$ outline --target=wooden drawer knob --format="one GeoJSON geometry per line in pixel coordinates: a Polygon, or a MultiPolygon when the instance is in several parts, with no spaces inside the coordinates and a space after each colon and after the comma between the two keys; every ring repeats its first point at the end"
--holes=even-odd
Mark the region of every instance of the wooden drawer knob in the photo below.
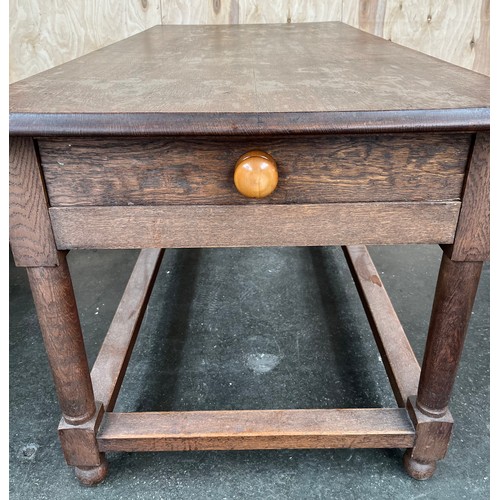
{"type": "Polygon", "coordinates": [[[263,198],[271,194],[276,188],[278,181],[278,171],[276,162],[271,155],[261,151],[253,150],[241,156],[236,163],[234,174],[234,183],[238,191],[247,198],[263,198]]]}

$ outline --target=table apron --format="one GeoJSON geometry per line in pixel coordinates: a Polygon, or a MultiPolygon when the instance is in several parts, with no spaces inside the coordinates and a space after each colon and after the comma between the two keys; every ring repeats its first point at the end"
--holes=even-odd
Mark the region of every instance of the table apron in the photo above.
{"type": "Polygon", "coordinates": [[[277,246],[308,246],[431,243],[445,244],[453,242],[461,205],[459,201],[441,202],[337,203],[327,204],[220,206],[169,206],[93,207],[52,207],[49,211],[57,247],[61,249],[94,248],[98,249],[224,247],[277,246]]]}

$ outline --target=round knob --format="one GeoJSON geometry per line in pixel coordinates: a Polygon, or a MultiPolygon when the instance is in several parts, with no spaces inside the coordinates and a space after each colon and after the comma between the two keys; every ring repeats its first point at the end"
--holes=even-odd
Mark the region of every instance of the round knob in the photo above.
{"type": "Polygon", "coordinates": [[[236,163],[234,174],[234,183],[238,191],[243,195],[250,198],[263,198],[271,194],[276,188],[278,181],[278,171],[276,162],[271,155],[261,151],[253,150],[241,156],[236,163]]]}

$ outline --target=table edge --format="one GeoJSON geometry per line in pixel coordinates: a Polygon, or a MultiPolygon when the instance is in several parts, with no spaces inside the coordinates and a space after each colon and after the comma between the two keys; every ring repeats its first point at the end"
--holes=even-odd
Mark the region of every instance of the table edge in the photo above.
{"type": "Polygon", "coordinates": [[[397,132],[462,131],[488,130],[490,126],[490,107],[476,108],[391,110],[369,111],[351,111],[244,113],[129,113],[9,113],[9,134],[17,136],[56,136],[105,135],[109,136],[132,135],[143,136],[166,135],[212,135],[216,136],[237,135],[300,134],[325,133],[374,133],[397,132]]]}

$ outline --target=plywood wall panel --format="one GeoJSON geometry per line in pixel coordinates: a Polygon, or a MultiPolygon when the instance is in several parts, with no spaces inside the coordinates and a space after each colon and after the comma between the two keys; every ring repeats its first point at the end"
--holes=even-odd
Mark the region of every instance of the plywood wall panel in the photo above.
{"type": "Polygon", "coordinates": [[[343,0],[343,22],[406,46],[447,61],[489,75],[489,0],[343,0]]]}
{"type": "Polygon", "coordinates": [[[235,24],[239,23],[239,0],[234,0],[161,0],[162,4],[162,24],[235,24]]]}
{"type": "Polygon", "coordinates": [[[162,24],[205,24],[272,23],[330,21],[341,21],[342,0],[208,0],[162,0],[162,24]]]}
{"type": "Polygon", "coordinates": [[[490,4],[489,0],[482,0],[481,5],[481,9],[479,14],[480,18],[480,30],[476,38],[474,47],[475,55],[472,69],[481,73],[489,75],[490,73],[490,4]]]}
{"type": "Polygon", "coordinates": [[[385,16],[387,0],[343,0],[342,22],[363,30],[377,36],[383,37],[383,31],[385,23],[385,16]]]}
{"type": "Polygon", "coordinates": [[[142,31],[150,27],[161,23],[161,5],[159,0],[10,0],[10,82],[16,81],[63,63],[142,31]]]}

